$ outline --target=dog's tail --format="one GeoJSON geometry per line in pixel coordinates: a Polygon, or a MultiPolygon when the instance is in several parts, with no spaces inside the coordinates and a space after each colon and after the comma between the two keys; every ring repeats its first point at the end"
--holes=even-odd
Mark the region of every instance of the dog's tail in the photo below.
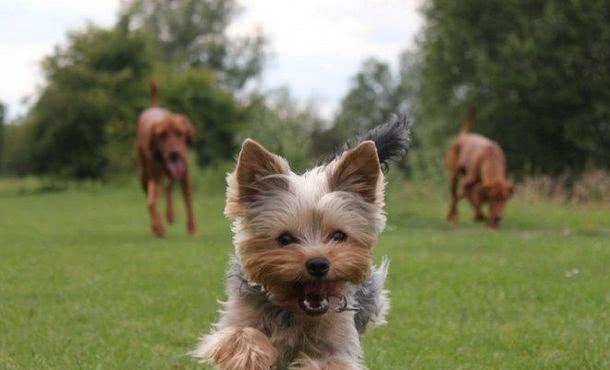
{"type": "Polygon", "coordinates": [[[474,122],[474,121],[476,110],[474,106],[470,106],[466,117],[464,121],[462,122],[460,131],[465,133],[470,131],[474,122]]]}
{"type": "Polygon", "coordinates": [[[391,161],[400,159],[407,153],[411,143],[411,132],[412,124],[404,114],[395,115],[387,122],[372,129],[358,140],[358,142],[371,140],[375,143],[381,167],[385,170],[391,161]]]}
{"type": "Polygon", "coordinates": [[[158,86],[155,80],[152,80],[150,84],[151,104],[153,107],[159,106],[158,87],[158,86]]]}

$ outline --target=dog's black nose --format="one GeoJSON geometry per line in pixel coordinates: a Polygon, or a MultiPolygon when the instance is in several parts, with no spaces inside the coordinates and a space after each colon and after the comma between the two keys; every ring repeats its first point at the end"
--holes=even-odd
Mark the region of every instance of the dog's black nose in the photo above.
{"type": "Polygon", "coordinates": [[[311,276],[315,277],[320,278],[326,275],[329,270],[329,263],[328,259],[319,257],[317,258],[312,258],[306,261],[306,266],[307,270],[311,276]]]}
{"type": "Polygon", "coordinates": [[[169,160],[173,162],[179,161],[181,158],[180,153],[176,151],[172,151],[174,152],[170,152],[169,156],[169,160]]]}

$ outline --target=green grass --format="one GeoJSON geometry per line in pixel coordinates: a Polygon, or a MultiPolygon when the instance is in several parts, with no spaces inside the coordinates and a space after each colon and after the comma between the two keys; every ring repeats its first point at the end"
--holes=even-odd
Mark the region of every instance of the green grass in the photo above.
{"type": "MultiPolygon", "coordinates": [[[[389,197],[389,225],[374,253],[377,259],[388,255],[392,261],[388,284],[393,298],[389,324],[368,333],[364,340],[366,362],[372,370],[437,369],[610,369],[610,207],[606,205],[577,206],[516,200],[509,205],[503,228],[495,233],[471,222],[467,204],[462,204],[464,222],[456,229],[444,223],[445,196],[412,184],[404,188],[395,185],[389,197]]],[[[2,180],[0,186],[0,369],[200,369],[186,354],[217,316],[217,300],[223,298],[223,272],[231,250],[228,222],[222,216],[223,200],[220,194],[208,196],[198,192],[196,200],[201,234],[196,240],[185,236],[183,214],[162,241],[149,237],[144,201],[135,184],[116,186],[88,185],[39,187],[36,183],[2,180]]]]}

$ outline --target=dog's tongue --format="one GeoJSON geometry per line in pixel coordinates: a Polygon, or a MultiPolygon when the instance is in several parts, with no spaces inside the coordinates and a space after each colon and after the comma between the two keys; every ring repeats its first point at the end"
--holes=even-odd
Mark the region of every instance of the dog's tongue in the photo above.
{"type": "Polygon", "coordinates": [[[308,282],[303,285],[303,293],[299,300],[299,305],[308,315],[315,316],[325,314],[329,307],[327,287],[324,282],[308,282]]]}
{"type": "Polygon", "coordinates": [[[181,160],[178,160],[174,161],[168,161],[167,163],[167,167],[172,177],[176,180],[180,180],[183,178],[185,171],[185,166],[183,161],[181,160]]]}

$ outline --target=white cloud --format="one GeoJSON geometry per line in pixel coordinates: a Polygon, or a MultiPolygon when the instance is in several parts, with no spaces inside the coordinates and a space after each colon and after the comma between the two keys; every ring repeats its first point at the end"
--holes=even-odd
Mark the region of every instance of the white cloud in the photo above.
{"type": "Polygon", "coordinates": [[[412,45],[423,20],[418,13],[419,0],[402,1],[396,0],[357,1],[345,0],[320,0],[298,1],[270,0],[250,1],[240,0],[245,9],[244,14],[232,28],[234,34],[243,34],[255,28],[262,28],[269,38],[275,56],[264,75],[264,85],[288,85],[298,98],[305,99],[312,97],[321,104],[321,110],[327,116],[331,115],[349,85],[349,79],[358,69],[364,59],[368,57],[375,57],[395,64],[399,52],[412,45]]]}

